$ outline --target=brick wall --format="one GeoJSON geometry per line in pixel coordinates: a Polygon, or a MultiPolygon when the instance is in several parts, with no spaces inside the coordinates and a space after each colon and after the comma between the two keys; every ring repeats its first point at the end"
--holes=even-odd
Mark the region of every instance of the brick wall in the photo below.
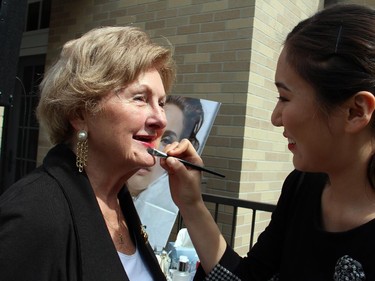
{"type": "MultiPolygon", "coordinates": [[[[287,33],[301,20],[313,14],[321,7],[318,1],[302,1],[256,1],[255,9],[253,18],[250,57],[250,68],[248,86],[245,96],[246,105],[243,128],[244,128],[243,147],[239,146],[235,149],[242,150],[242,166],[239,187],[239,198],[244,199],[265,202],[276,202],[278,198],[283,179],[293,168],[290,153],[287,148],[287,143],[282,134],[283,128],[274,128],[269,120],[278,95],[274,85],[274,75],[278,56],[287,33]]],[[[235,243],[237,252],[244,254],[248,251],[249,232],[251,220],[251,213],[247,210],[241,210],[238,216],[236,238],[235,243]]],[[[256,235],[268,225],[270,215],[265,213],[257,216],[256,235]]]]}
{"type": "MultiPolygon", "coordinates": [[[[286,149],[286,142],[282,135],[282,129],[273,127],[270,122],[271,113],[276,102],[277,93],[274,84],[274,73],[277,59],[283,40],[290,29],[299,21],[314,13],[322,1],[315,0],[311,1],[297,0],[290,1],[272,0],[230,0],[208,1],[201,0],[161,1],[141,0],[137,1],[115,0],[53,0],[52,7],[47,65],[56,58],[64,42],[80,35],[93,27],[107,25],[132,25],[142,27],[156,40],[163,40],[165,36],[175,47],[175,57],[178,63],[178,72],[177,83],[174,89],[175,94],[215,100],[221,102],[222,106],[202,155],[206,165],[226,174],[225,181],[208,175],[205,179],[207,192],[263,202],[276,202],[284,178],[292,169],[290,154],[286,149]]],[[[243,254],[247,251],[249,239],[248,233],[251,216],[246,210],[239,211],[236,239],[236,250],[243,254]]],[[[41,128],[38,156],[39,164],[49,147],[46,135],[41,128]]],[[[263,230],[269,219],[266,214],[262,214],[257,224],[259,231],[263,230]]]]}

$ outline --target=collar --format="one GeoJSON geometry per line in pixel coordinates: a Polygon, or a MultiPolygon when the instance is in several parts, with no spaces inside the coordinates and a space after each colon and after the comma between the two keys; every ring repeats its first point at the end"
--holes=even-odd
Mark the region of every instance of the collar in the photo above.
{"type": "Polygon", "coordinates": [[[78,271],[82,277],[82,281],[102,280],[121,281],[128,280],[106,226],[94,193],[88,178],[84,172],[81,174],[75,166],[75,154],[66,145],[60,144],[51,149],[45,158],[43,163],[46,170],[56,181],[64,194],[69,206],[77,243],[79,265],[78,271]]]}

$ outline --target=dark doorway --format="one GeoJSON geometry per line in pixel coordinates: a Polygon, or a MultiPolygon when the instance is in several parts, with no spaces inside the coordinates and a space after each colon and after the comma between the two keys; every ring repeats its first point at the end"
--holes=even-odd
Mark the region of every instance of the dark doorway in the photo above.
{"type": "Polygon", "coordinates": [[[16,181],[33,170],[36,166],[38,144],[39,126],[36,119],[35,113],[35,109],[39,98],[38,93],[38,87],[43,75],[45,62],[45,55],[36,55],[38,56],[21,57],[19,58],[16,82],[12,106],[5,107],[4,112],[3,135],[1,149],[1,178],[0,193],[16,181]]]}

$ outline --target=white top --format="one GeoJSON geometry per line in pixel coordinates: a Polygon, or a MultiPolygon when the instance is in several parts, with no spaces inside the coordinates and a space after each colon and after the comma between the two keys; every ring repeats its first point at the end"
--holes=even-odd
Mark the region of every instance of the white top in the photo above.
{"type": "Polygon", "coordinates": [[[153,279],[149,272],[148,268],[145,265],[139,253],[137,248],[135,252],[133,255],[127,255],[120,252],[118,252],[120,259],[128,277],[130,281],[153,281],[153,279]]]}
{"type": "Polygon", "coordinates": [[[178,214],[178,208],[174,203],[172,199],[169,187],[169,181],[168,174],[165,173],[157,179],[143,191],[139,195],[134,201],[137,212],[141,220],[142,224],[146,226],[146,231],[148,235],[148,239],[150,244],[153,249],[164,248],[166,245],[177,216],[178,214]]]}

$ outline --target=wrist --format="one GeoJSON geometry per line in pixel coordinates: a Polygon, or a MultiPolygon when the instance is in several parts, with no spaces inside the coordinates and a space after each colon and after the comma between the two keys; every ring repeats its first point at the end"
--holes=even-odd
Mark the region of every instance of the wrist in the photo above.
{"type": "Polygon", "coordinates": [[[184,204],[178,207],[181,215],[185,221],[190,220],[202,219],[207,213],[211,216],[203,200],[204,199],[201,199],[196,201],[184,204]]]}

